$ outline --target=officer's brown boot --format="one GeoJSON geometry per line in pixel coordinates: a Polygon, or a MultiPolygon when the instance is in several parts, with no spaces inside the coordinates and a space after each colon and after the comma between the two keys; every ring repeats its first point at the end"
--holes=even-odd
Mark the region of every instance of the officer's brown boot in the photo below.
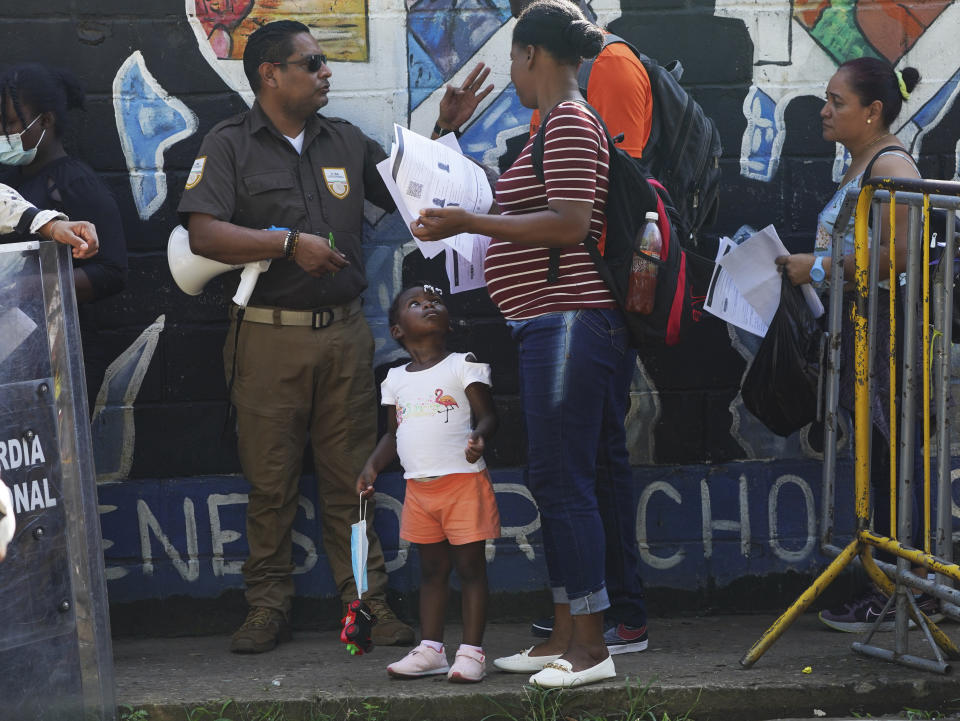
{"type": "Polygon", "coordinates": [[[230,650],[235,653],[261,653],[273,650],[281,641],[288,641],[292,638],[289,625],[285,616],[279,610],[263,607],[251,607],[246,619],[239,629],[232,635],[230,650]]]}
{"type": "Polygon", "coordinates": [[[401,621],[390,608],[384,599],[374,599],[366,598],[365,600],[377,620],[372,629],[371,639],[376,646],[404,645],[412,645],[414,641],[414,633],[412,628],[401,621]]]}

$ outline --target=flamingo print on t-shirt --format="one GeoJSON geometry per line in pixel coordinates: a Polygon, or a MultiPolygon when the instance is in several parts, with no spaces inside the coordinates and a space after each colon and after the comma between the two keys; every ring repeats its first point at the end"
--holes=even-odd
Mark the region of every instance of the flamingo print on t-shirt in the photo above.
{"type": "Polygon", "coordinates": [[[435,402],[441,407],[438,412],[446,412],[445,422],[449,422],[449,414],[452,409],[459,407],[456,399],[449,395],[444,394],[442,389],[439,388],[435,390],[435,402]]]}

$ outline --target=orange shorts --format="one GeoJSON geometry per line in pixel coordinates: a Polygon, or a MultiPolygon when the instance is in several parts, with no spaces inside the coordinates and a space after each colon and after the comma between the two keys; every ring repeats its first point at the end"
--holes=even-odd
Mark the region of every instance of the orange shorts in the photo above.
{"type": "Polygon", "coordinates": [[[500,518],[488,471],[484,470],[479,472],[450,474],[429,481],[407,480],[399,534],[402,539],[419,544],[436,543],[446,540],[454,546],[500,537],[500,518]]]}

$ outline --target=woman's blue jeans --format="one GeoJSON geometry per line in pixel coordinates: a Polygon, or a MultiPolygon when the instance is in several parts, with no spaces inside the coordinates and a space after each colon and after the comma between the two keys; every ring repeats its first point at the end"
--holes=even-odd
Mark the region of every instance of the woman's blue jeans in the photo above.
{"type": "Polygon", "coordinates": [[[598,503],[598,494],[609,496],[618,512],[614,525],[623,532],[619,547],[635,570],[637,558],[635,530],[636,495],[626,447],[624,420],[629,400],[629,389],[636,363],[636,353],[628,347],[628,338],[620,310],[589,309],[552,313],[526,321],[508,322],[519,345],[521,391],[528,436],[528,485],[540,511],[548,572],[554,603],[569,604],[572,615],[597,613],[611,606],[605,582],[605,534],[598,503]],[[604,458],[607,472],[598,475],[598,454],[604,458]]]}

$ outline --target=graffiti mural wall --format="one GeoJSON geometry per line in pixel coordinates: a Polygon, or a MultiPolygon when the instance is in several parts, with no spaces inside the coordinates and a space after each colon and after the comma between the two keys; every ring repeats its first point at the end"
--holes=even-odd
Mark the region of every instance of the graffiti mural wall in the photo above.
{"type": "MultiPolygon", "coordinates": [[[[875,1],[792,3],[782,7],[718,0],[716,15],[742,19],[754,43],[754,77],[743,107],[748,124],[741,145],[741,173],[746,177],[768,181],[776,174],[787,129],[783,118],[787,106],[795,97],[817,95],[839,63],[858,57],[881,57],[897,67],[912,65],[920,69],[924,80],[911,97],[893,130],[916,155],[922,152],[921,141],[926,132],[936,127],[955,100],[958,84],[956,52],[951,29],[960,19],[960,6],[944,1],[901,3],[875,1]]],[[[834,180],[840,180],[844,159],[841,154],[834,168],[834,180]]]]}
{"type": "MultiPolygon", "coordinates": [[[[246,498],[232,439],[222,434],[226,395],[221,356],[227,311],[217,279],[196,299],[179,293],[165,266],[166,237],[179,221],[174,210],[201,139],[212,126],[254,102],[240,61],[249,33],[270,20],[291,17],[307,24],[330,59],[332,92],[325,112],[348,119],[388,148],[395,123],[429,135],[446,84],[459,84],[478,62],[489,64],[494,88],[460,138],[465,153],[492,168],[502,168],[521,148],[530,119],[509,82],[508,59],[513,22],[507,0],[159,0],[145,5],[127,0],[91,0],[80,14],[68,0],[51,0],[41,6],[7,3],[0,11],[0,31],[10,38],[3,61],[41,60],[70,67],[83,78],[90,100],[87,113],[78,116],[67,146],[104,176],[120,202],[132,257],[128,291],[104,305],[99,318],[120,360],[106,378],[94,424],[110,591],[116,604],[177,594],[210,598],[240,584],[238,569],[244,554],[242,511],[246,498]]],[[[791,250],[810,250],[817,211],[832,192],[848,158],[820,137],[818,113],[826,82],[841,61],[866,54],[919,68],[922,78],[895,127],[928,177],[956,178],[960,167],[960,46],[956,42],[960,2],[865,0],[716,0],[715,4],[678,0],[665,9],[639,0],[598,0],[585,6],[591,17],[662,61],[681,60],[684,83],[718,124],[724,145],[721,214],[696,251],[711,257],[718,236],[747,223],[760,228],[772,222],[791,250]]],[[[737,388],[753,352],[721,322],[706,316],[679,348],[643,348],[635,375],[628,426],[637,481],[646,490],[637,514],[637,532],[650,585],[691,590],[727,585],[744,576],[813,571],[823,560],[816,549],[820,446],[815,429],[785,439],[773,435],[741,407],[737,388]]],[[[505,518],[505,537],[487,547],[497,590],[530,590],[545,585],[537,511],[523,485],[524,448],[514,347],[499,316],[482,289],[449,297],[456,329],[450,345],[491,363],[503,426],[488,455],[505,518]]],[[[387,331],[386,310],[395,293],[410,279],[447,285],[444,257],[426,261],[415,248],[400,218],[367,208],[365,312],[375,333],[377,379],[404,356],[387,331]]],[[[299,592],[319,598],[333,593],[316,526],[316,497],[306,476],[297,531],[299,592]]],[[[413,589],[412,553],[396,536],[402,487],[394,473],[381,491],[378,520],[396,589],[413,589]]]]}

